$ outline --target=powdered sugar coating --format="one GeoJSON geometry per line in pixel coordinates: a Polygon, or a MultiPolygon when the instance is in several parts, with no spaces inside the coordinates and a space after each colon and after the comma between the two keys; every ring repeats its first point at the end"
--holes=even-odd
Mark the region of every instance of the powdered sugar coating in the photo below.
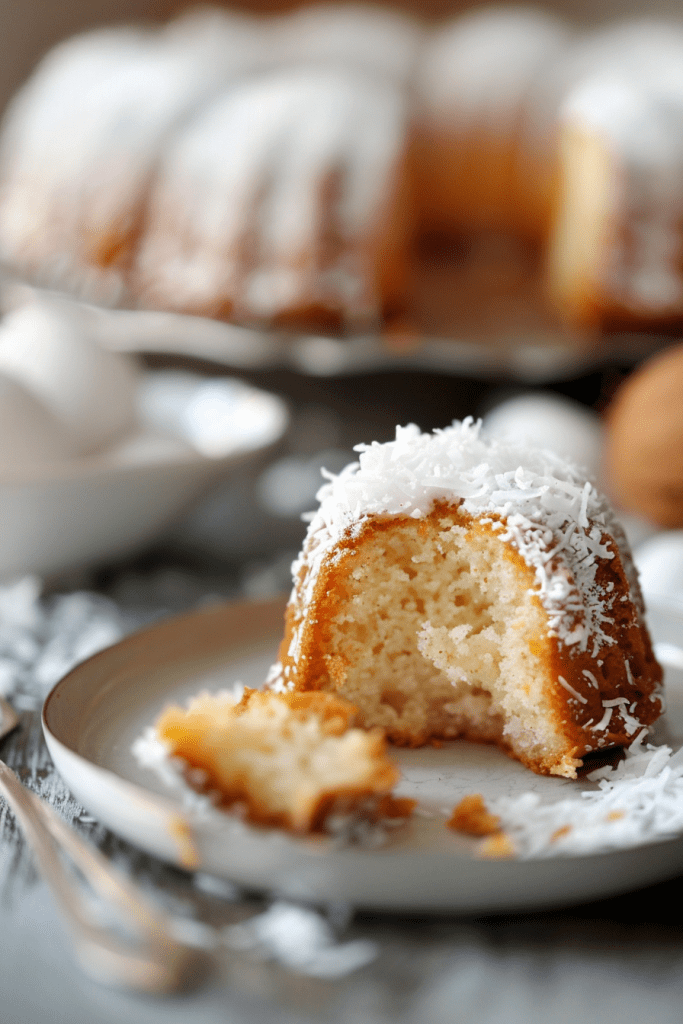
{"type": "MultiPolygon", "coordinates": [[[[395,441],[356,446],[361,458],[337,475],[324,473],[328,482],[318,491],[319,510],[312,514],[303,553],[293,566],[293,574],[299,580],[303,622],[319,572],[326,560],[338,557],[335,550],[342,538],[357,535],[369,517],[411,517],[418,520],[429,513],[437,501],[459,504],[463,512],[489,523],[500,539],[515,548],[535,574],[538,596],[548,614],[549,633],[574,654],[588,650],[593,657],[615,640],[602,627],[610,622],[612,605],[618,596],[598,587],[597,574],[601,561],[614,559],[617,547],[631,586],[631,599],[640,607],[640,594],[627,543],[606,500],[578,468],[548,451],[483,439],[479,424],[468,418],[431,434],[423,434],[415,424],[397,428],[395,441]]],[[[296,658],[299,630],[295,630],[289,654],[296,658]]]]}
{"type": "Polygon", "coordinates": [[[236,319],[264,321],[311,304],[338,311],[346,324],[377,323],[383,299],[378,263],[385,254],[380,241],[397,210],[403,173],[408,106],[403,92],[390,81],[376,80],[365,72],[333,67],[291,68],[244,80],[239,86],[223,92],[181,131],[165,154],[149,204],[147,227],[137,260],[138,287],[146,304],[208,315],[222,315],[227,307],[236,319]]]}
{"type": "Polygon", "coordinates": [[[284,16],[276,25],[277,56],[292,66],[304,64],[321,67],[353,67],[399,82],[410,81],[421,50],[423,31],[421,24],[413,18],[396,10],[365,3],[327,3],[304,6],[284,16]]]}
{"type": "Polygon", "coordinates": [[[464,139],[468,134],[484,132],[512,140],[517,130],[522,109],[530,89],[542,71],[567,45],[570,38],[570,28],[553,15],[530,8],[486,6],[456,17],[435,31],[421,61],[418,82],[420,97],[431,119],[446,123],[452,131],[464,139]]]}
{"type": "Polygon", "coordinates": [[[119,302],[122,276],[111,268],[126,262],[128,246],[139,225],[146,194],[155,173],[156,161],[180,126],[219,89],[260,65],[263,49],[257,20],[208,9],[191,12],[158,30],[100,29],[61,43],[44,58],[36,72],[13,99],[3,121],[0,142],[0,252],[12,266],[50,286],[76,292],[96,301],[119,302]]]}

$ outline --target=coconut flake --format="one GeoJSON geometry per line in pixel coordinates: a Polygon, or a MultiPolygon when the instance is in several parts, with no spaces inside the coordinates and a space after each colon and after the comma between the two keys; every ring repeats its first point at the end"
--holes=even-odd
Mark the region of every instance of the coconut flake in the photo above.
{"type": "Polygon", "coordinates": [[[587,699],[572,687],[566,680],[562,675],[558,675],[558,680],[561,685],[571,694],[578,700],[585,705],[587,703],[587,699]]]}
{"type": "Polygon", "coordinates": [[[607,707],[603,716],[599,723],[593,726],[592,727],[592,731],[602,731],[606,729],[610,722],[613,712],[613,707],[607,707]]]}

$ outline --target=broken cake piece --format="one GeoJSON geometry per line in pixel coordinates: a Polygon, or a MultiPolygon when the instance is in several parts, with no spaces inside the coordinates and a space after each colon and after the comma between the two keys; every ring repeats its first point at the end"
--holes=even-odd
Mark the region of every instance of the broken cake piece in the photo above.
{"type": "Polygon", "coordinates": [[[383,729],[364,730],[353,726],[357,708],[342,698],[321,692],[276,694],[246,688],[241,700],[227,693],[212,695],[204,692],[191,700],[187,709],[173,704],[163,710],[156,724],[157,736],[169,747],[169,752],[204,773],[206,788],[217,792],[223,805],[242,810],[246,819],[257,824],[282,827],[300,833],[320,831],[329,815],[356,811],[375,820],[394,806],[388,795],[400,777],[397,769],[387,756],[383,729]]]}

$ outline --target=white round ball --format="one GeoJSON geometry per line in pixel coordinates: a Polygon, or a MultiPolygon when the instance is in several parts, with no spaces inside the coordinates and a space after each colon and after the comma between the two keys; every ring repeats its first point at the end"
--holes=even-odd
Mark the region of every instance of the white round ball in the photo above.
{"type": "Polygon", "coordinates": [[[72,436],[76,454],[90,454],[106,447],[126,434],[136,423],[138,372],[134,362],[127,357],[101,348],[89,334],[81,320],[58,305],[47,302],[34,302],[11,312],[0,326],[0,372],[18,382],[49,410],[72,436]]]}
{"type": "Polygon", "coordinates": [[[634,553],[634,560],[639,572],[642,589],[645,595],[649,595],[683,600],[683,530],[661,532],[650,538],[637,547],[634,553]]]}
{"type": "Polygon", "coordinates": [[[53,414],[17,381],[0,372],[0,472],[15,471],[33,466],[65,461],[73,457],[75,453],[72,435],[53,414]]]}
{"type": "Polygon", "coordinates": [[[586,469],[591,477],[597,477],[600,471],[603,442],[603,429],[598,415],[591,410],[564,396],[533,392],[507,400],[496,407],[483,418],[483,429],[487,436],[512,443],[521,443],[546,448],[586,469]]]}

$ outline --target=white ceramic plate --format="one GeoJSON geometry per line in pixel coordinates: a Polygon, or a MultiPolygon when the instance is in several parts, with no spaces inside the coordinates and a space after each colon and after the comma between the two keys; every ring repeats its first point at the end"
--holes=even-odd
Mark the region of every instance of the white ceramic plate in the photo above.
{"type": "Polygon", "coordinates": [[[5,474],[0,482],[0,578],[29,573],[49,575],[130,555],[148,543],[214,481],[227,474],[234,467],[264,451],[282,436],[289,422],[286,407],[280,398],[229,378],[206,381],[195,374],[147,373],[142,381],[140,426],[137,432],[106,453],[5,474]]]}
{"type": "MultiPolygon", "coordinates": [[[[282,628],[283,600],[263,603],[243,602],[213,607],[162,624],[128,638],[77,667],[56,686],[44,705],[44,730],[53,761],[78,800],[113,831],[158,857],[183,866],[195,865],[253,888],[270,890],[294,899],[350,901],[358,906],[375,909],[473,913],[529,910],[604,897],[671,877],[683,869],[683,838],[605,854],[526,861],[487,861],[473,856],[475,843],[444,828],[444,816],[417,817],[382,848],[336,847],[327,839],[296,839],[277,831],[246,826],[218,810],[190,813],[151,771],[139,766],[130,753],[131,745],[168,701],[181,701],[202,688],[219,689],[238,680],[259,685],[274,657],[282,628]]],[[[452,807],[465,793],[480,792],[487,796],[533,790],[562,797],[582,783],[536,776],[492,747],[455,741],[440,749],[396,750],[404,777],[399,792],[417,797],[424,807],[452,807]]],[[[674,653],[683,647],[683,614],[663,607],[651,613],[654,639],[674,653]]],[[[670,707],[667,724],[667,742],[683,742],[683,670],[667,670],[670,707]]]]}

